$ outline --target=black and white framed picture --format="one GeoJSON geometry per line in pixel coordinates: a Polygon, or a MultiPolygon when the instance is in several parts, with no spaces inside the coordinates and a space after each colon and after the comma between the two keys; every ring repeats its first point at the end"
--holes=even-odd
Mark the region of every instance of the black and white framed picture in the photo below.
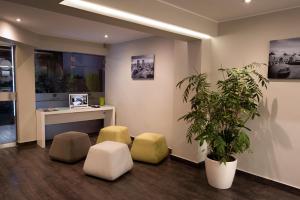
{"type": "Polygon", "coordinates": [[[139,56],[132,56],[131,59],[131,76],[133,80],[153,80],[154,78],[154,66],[155,56],[153,55],[143,55],[139,56]]]}
{"type": "Polygon", "coordinates": [[[300,38],[291,38],[293,39],[277,40],[270,41],[269,61],[268,66],[268,78],[273,79],[300,79],[300,38]]]}

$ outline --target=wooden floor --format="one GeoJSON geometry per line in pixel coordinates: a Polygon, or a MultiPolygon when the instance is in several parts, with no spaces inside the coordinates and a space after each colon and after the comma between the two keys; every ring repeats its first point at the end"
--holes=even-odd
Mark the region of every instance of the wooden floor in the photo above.
{"type": "Polygon", "coordinates": [[[268,199],[289,200],[299,200],[300,198],[297,194],[281,190],[276,187],[257,182],[241,174],[238,174],[232,188],[228,190],[218,190],[211,187],[207,184],[204,169],[196,168],[177,161],[168,159],[158,166],[149,165],[135,162],[133,170],[120,178],[114,182],[110,182],[84,175],[82,169],[83,165],[83,161],[73,165],[50,161],[48,157],[48,149],[42,149],[34,145],[24,147],[0,149],[0,200],[13,200],[24,199],[33,200],[37,199],[76,200],[82,199],[91,200],[95,199],[112,200],[140,200],[164,200],[171,199],[190,200],[194,199],[213,200],[264,200],[268,199]]]}

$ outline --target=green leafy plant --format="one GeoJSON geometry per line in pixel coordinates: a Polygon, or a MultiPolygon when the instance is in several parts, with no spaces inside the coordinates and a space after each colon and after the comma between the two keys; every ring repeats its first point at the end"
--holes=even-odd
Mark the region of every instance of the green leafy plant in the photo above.
{"type": "Polygon", "coordinates": [[[261,115],[258,112],[259,103],[263,95],[261,88],[267,88],[268,80],[254,69],[262,64],[254,63],[240,68],[232,68],[228,69],[220,68],[219,70],[223,75],[223,80],[217,81],[217,89],[212,90],[207,80],[207,75],[199,73],[185,78],[176,85],[179,88],[186,84],[183,96],[183,101],[191,104],[191,111],[186,114],[179,119],[190,123],[186,137],[190,144],[194,138],[201,146],[206,141],[208,145],[208,154],[209,158],[225,163],[234,160],[233,155],[245,152],[250,146],[250,140],[247,132],[252,131],[246,125],[247,121],[261,115]]]}

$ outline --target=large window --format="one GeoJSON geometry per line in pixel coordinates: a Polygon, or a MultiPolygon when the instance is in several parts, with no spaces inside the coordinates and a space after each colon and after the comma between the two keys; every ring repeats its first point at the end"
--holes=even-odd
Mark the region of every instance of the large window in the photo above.
{"type": "Polygon", "coordinates": [[[60,52],[37,50],[35,52],[36,83],[36,93],[80,93],[85,92],[104,92],[105,74],[105,58],[104,56],[76,53],[60,52]]]}
{"type": "Polygon", "coordinates": [[[0,48],[0,93],[1,97],[0,106],[0,144],[10,143],[16,141],[16,126],[15,121],[16,117],[15,108],[15,101],[13,97],[15,92],[14,65],[14,48],[9,44],[6,46],[0,41],[3,45],[0,48]]]}

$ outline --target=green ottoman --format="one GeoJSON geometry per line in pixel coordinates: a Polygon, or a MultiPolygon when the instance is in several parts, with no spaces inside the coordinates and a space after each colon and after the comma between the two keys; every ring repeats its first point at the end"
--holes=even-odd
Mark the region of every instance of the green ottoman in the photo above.
{"type": "Polygon", "coordinates": [[[97,139],[97,143],[100,143],[106,141],[113,141],[128,144],[128,145],[131,144],[131,140],[130,136],[128,132],[128,128],[124,126],[107,126],[109,127],[102,128],[97,139]]]}
{"type": "Polygon", "coordinates": [[[64,161],[62,162],[73,163],[79,161],[86,157],[88,152],[91,145],[91,143],[88,134],[84,133],[71,131],[56,135],[54,138],[49,151],[49,157],[53,160],[64,161]]]}
{"type": "Polygon", "coordinates": [[[163,135],[155,133],[143,133],[135,137],[131,150],[131,154],[133,159],[139,161],[155,164],[159,163],[161,161],[166,157],[168,156],[168,149],[165,137],[163,135]]]}

